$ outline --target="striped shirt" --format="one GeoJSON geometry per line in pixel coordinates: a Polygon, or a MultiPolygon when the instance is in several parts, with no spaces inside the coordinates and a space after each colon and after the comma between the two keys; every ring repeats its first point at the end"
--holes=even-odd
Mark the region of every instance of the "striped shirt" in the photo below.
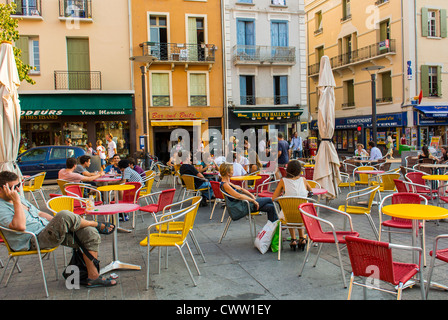
{"type": "Polygon", "coordinates": [[[128,182],[138,182],[143,183],[143,180],[141,176],[134,170],[129,167],[128,167],[123,171],[122,175],[122,179],[124,179],[128,182]]]}

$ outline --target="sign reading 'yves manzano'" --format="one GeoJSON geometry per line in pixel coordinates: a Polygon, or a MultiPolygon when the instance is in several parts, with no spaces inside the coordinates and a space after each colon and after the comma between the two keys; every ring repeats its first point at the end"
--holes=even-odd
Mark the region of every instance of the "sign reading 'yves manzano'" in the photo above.
{"type": "Polygon", "coordinates": [[[132,114],[132,94],[23,94],[19,96],[21,108],[21,116],[27,117],[34,116],[38,117],[55,116],[72,116],[74,115],[89,116],[123,115],[132,114]]]}

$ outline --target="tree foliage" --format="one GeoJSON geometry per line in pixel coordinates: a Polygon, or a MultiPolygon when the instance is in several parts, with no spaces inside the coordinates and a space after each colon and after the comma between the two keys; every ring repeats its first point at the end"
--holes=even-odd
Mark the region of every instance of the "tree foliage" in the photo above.
{"type": "MultiPolygon", "coordinates": [[[[0,4],[0,41],[8,41],[12,43],[19,39],[20,35],[17,29],[18,27],[19,20],[11,17],[16,11],[16,4],[12,2],[11,4],[0,4]]],[[[20,80],[24,80],[31,84],[35,84],[35,81],[28,75],[29,71],[33,69],[33,67],[25,63],[21,59],[21,50],[14,46],[13,49],[18,72],[20,80]]]]}

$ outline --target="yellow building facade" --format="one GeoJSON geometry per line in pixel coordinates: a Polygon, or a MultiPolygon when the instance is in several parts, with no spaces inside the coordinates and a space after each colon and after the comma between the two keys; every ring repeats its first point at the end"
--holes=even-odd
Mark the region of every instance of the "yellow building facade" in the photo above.
{"type": "Polygon", "coordinates": [[[143,136],[145,132],[145,108],[147,112],[147,129],[149,141],[149,152],[158,156],[160,160],[168,161],[170,149],[178,140],[170,136],[174,129],[184,129],[191,137],[189,149],[193,149],[193,131],[200,133],[198,140],[208,141],[207,129],[223,129],[223,107],[224,99],[223,76],[221,8],[220,1],[211,0],[205,1],[172,0],[160,1],[132,1],[132,34],[133,66],[137,131],[137,137],[143,136]],[[141,69],[146,66],[146,71],[141,69]]]}

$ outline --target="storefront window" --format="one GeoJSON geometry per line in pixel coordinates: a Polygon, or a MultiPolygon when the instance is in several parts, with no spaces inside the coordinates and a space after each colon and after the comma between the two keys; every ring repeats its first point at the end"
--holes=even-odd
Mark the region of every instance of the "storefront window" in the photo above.
{"type": "Polygon", "coordinates": [[[63,135],[64,141],[61,143],[64,143],[66,139],[71,139],[72,145],[77,146],[83,147],[83,149],[88,141],[87,128],[87,122],[68,122],[63,124],[63,135]]]}
{"type": "Polygon", "coordinates": [[[91,143],[95,145],[97,140],[101,140],[103,142],[103,146],[107,146],[106,134],[111,134],[117,146],[117,151],[121,157],[125,157],[129,156],[130,150],[130,125],[128,121],[101,121],[95,123],[96,129],[96,138],[95,143],[93,142],[91,143]]]}
{"type": "Polygon", "coordinates": [[[61,136],[61,127],[60,123],[50,122],[44,123],[21,123],[21,134],[20,151],[22,152],[33,147],[45,145],[56,145],[60,144],[61,136]]]}

